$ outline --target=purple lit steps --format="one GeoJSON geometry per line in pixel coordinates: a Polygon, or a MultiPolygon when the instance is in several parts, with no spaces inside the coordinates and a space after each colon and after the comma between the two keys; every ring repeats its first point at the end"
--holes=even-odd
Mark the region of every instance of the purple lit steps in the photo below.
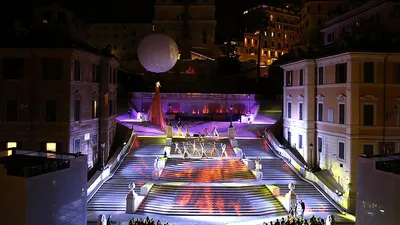
{"type": "MultiPolygon", "coordinates": [[[[87,209],[90,213],[90,211],[125,211],[126,207],[126,199],[125,201],[126,196],[129,191],[128,184],[129,182],[122,183],[120,182],[113,182],[110,180],[102,185],[102,186],[87,204],[87,209]]],[[[137,183],[135,189],[136,193],[140,193],[140,189],[143,184],[141,183],[137,183]]]]}
{"type": "Polygon", "coordinates": [[[234,186],[225,187],[207,186],[186,186],[164,185],[155,185],[138,210],[144,212],[169,215],[199,215],[230,216],[271,215],[282,216],[286,214],[284,208],[265,186],[261,185],[247,186],[238,187],[234,186]]]}
{"type": "Polygon", "coordinates": [[[102,185],[100,189],[96,193],[88,203],[87,207],[88,211],[125,211],[126,203],[125,198],[130,189],[128,187],[129,183],[134,182],[136,186],[135,191],[140,194],[140,188],[144,183],[148,182],[152,182],[152,173],[154,169],[153,165],[154,161],[154,157],[143,158],[145,157],[126,157],[112,178],[102,185]]]}
{"type": "Polygon", "coordinates": [[[187,182],[210,183],[233,182],[238,182],[255,181],[255,177],[252,173],[240,159],[175,159],[168,159],[166,166],[162,174],[160,179],[161,181],[178,182],[187,182]]]}
{"type": "MultiPolygon", "coordinates": [[[[302,199],[305,202],[306,206],[306,210],[308,210],[312,212],[327,212],[338,213],[338,211],[320,192],[311,185],[307,183],[303,184],[299,184],[295,185],[295,190],[294,190],[298,197],[298,199],[302,199]]],[[[289,191],[288,185],[277,185],[280,189],[281,193],[288,193],[289,191]]]]}

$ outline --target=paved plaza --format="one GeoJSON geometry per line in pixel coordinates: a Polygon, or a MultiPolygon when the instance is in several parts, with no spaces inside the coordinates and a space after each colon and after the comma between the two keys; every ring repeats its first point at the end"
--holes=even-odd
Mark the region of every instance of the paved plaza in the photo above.
{"type": "MultiPolygon", "coordinates": [[[[296,187],[295,192],[306,204],[305,218],[313,215],[324,218],[331,214],[335,214],[338,221],[342,224],[352,224],[343,218],[337,209],[311,184],[300,178],[283,160],[276,156],[268,144],[261,138],[260,132],[273,123],[245,124],[236,124],[238,144],[249,160],[254,161],[258,156],[261,160],[263,176],[261,180],[257,180],[252,172],[242,159],[236,156],[230,143],[224,136],[223,129],[227,129],[228,124],[223,122],[219,123],[221,137],[204,139],[204,147],[207,156],[202,158],[199,154],[195,153],[187,159],[183,159],[183,155],[174,151],[175,142],[179,142],[179,146],[183,146],[184,142],[193,143],[197,138],[183,139],[174,139],[171,148],[171,155],[168,159],[159,180],[153,180],[154,162],[155,158],[163,155],[166,144],[165,134],[150,126],[135,122],[124,122],[126,126],[135,126],[138,135],[131,150],[110,180],[105,183],[101,187],[88,203],[88,223],[96,221],[99,214],[112,215],[112,221],[126,222],[133,218],[143,218],[147,216],[174,224],[188,225],[193,224],[213,225],[220,224],[261,224],[287,216],[287,212],[279,200],[266,187],[272,185],[280,187],[280,195],[284,195],[289,192],[288,183],[294,183],[296,187]],[[125,198],[129,190],[128,185],[132,182],[136,184],[135,192],[140,193],[140,187],[150,183],[154,184],[152,188],[140,206],[136,214],[125,214],[125,198]],[[221,157],[222,145],[226,145],[227,156],[221,157]],[[211,155],[211,151],[214,141],[218,154],[211,155]]],[[[216,122],[191,122],[190,126],[191,132],[195,133],[207,126],[211,127],[216,122]]]]}

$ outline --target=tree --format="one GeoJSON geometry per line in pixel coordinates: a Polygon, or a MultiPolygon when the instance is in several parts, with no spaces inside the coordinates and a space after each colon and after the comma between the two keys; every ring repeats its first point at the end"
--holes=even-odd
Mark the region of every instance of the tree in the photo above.
{"type": "Polygon", "coordinates": [[[222,56],[217,60],[218,64],[217,69],[218,75],[227,76],[231,76],[240,72],[241,67],[239,59],[240,55],[238,54],[236,46],[232,44],[231,40],[230,40],[225,43],[225,44],[221,46],[221,52],[222,56]]]}
{"type": "Polygon", "coordinates": [[[221,49],[222,57],[226,57],[238,60],[240,56],[238,53],[237,48],[234,44],[233,46],[231,40],[225,43],[225,44],[221,46],[221,49]]]}

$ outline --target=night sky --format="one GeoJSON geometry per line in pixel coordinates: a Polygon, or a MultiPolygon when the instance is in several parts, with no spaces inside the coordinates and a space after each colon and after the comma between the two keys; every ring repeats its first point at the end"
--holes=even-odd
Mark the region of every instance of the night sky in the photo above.
{"type": "MultiPolygon", "coordinates": [[[[76,12],[78,16],[88,23],[95,22],[151,22],[154,15],[154,0],[115,0],[111,1],[85,0],[19,0],[13,0],[7,9],[8,13],[12,9],[18,17],[28,17],[30,13],[29,12],[33,5],[45,2],[58,2],[76,12]]],[[[216,0],[217,37],[216,38],[219,43],[231,36],[240,36],[240,16],[245,9],[249,8],[261,3],[269,4],[282,3],[284,0],[216,0]]],[[[299,0],[288,0],[291,2],[299,0]]]]}

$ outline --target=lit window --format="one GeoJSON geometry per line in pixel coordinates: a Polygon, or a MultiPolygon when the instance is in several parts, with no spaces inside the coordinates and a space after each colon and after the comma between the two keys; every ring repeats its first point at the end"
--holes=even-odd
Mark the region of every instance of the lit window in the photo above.
{"type": "Polygon", "coordinates": [[[284,38],[287,39],[287,34],[286,35],[285,33],[284,38]]]}
{"type": "Polygon", "coordinates": [[[46,151],[51,151],[56,152],[56,143],[52,142],[48,142],[47,144],[46,142],[46,151]]]}
{"type": "Polygon", "coordinates": [[[152,30],[154,33],[155,29],[155,25],[152,25],[152,30]]]}
{"type": "Polygon", "coordinates": [[[47,24],[49,22],[46,20],[42,20],[42,22],[43,24],[47,24]]]}
{"type": "Polygon", "coordinates": [[[270,21],[273,21],[274,17],[273,15],[270,15],[270,21]]]}
{"type": "Polygon", "coordinates": [[[264,31],[264,36],[267,36],[267,31],[264,31]]]}
{"type": "Polygon", "coordinates": [[[271,37],[274,37],[274,32],[271,32],[271,37]]]}
{"type": "MultiPolygon", "coordinates": [[[[7,149],[16,148],[17,148],[17,142],[7,142],[7,149]]],[[[12,154],[12,150],[8,150],[10,151],[7,151],[7,156],[13,155],[12,154]]]]}

